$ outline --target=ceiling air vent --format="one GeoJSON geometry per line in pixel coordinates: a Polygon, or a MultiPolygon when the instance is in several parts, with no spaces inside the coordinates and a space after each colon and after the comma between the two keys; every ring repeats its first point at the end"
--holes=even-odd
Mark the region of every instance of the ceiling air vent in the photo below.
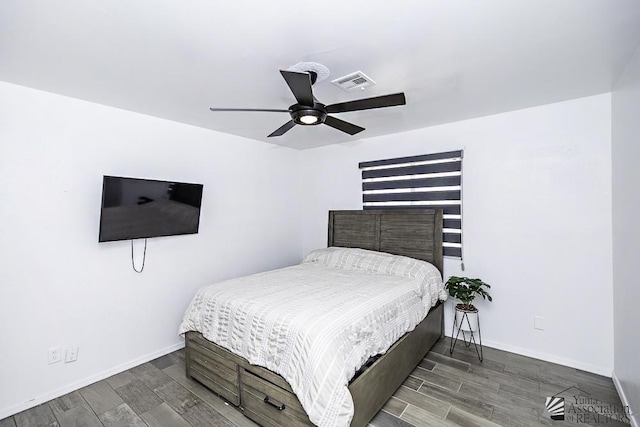
{"type": "Polygon", "coordinates": [[[351,92],[358,89],[363,89],[370,86],[374,85],[376,83],[372,79],[362,72],[361,71],[357,71],[331,81],[331,83],[348,92],[351,92]]]}

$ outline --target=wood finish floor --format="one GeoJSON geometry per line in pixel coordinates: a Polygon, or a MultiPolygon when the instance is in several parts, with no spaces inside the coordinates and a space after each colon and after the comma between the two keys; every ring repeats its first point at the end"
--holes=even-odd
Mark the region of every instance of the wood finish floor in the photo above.
{"type": "MultiPolygon", "coordinates": [[[[484,362],[480,363],[473,347],[466,348],[458,343],[453,354],[449,354],[449,342],[446,337],[438,343],[370,423],[374,427],[449,426],[507,426],[512,427],[545,425],[564,426],[584,424],[618,426],[629,425],[603,418],[596,419],[593,412],[602,412],[621,403],[611,379],[582,371],[486,347],[484,351],[484,362]],[[546,397],[554,395],[570,387],[577,387],[560,394],[565,400],[566,421],[552,421],[544,411],[546,397]],[[579,413],[580,409],[590,407],[592,414],[579,413]]],[[[86,426],[107,427],[172,427],[205,426],[248,427],[257,426],[239,411],[199,384],[185,377],[184,350],[180,350],[0,421],[0,427],[86,426]]]]}

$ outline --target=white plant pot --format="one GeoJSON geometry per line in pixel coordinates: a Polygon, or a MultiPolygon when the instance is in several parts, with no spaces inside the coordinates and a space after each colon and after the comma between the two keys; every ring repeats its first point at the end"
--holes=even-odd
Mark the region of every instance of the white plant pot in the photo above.
{"type": "Polygon", "coordinates": [[[456,307],[455,316],[456,328],[461,325],[461,331],[474,331],[474,332],[478,330],[478,310],[472,311],[465,311],[460,309],[456,307]],[[466,312],[466,317],[463,316],[466,312]]]}

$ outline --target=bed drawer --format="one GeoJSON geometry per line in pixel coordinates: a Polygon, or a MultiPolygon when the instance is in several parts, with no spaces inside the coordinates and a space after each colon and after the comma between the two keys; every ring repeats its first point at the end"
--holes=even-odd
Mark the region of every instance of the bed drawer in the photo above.
{"type": "Polygon", "coordinates": [[[187,332],[188,339],[188,345],[206,352],[213,358],[230,369],[237,370],[237,360],[240,357],[233,353],[203,338],[201,334],[194,332],[187,332]]]}
{"type": "Polygon", "coordinates": [[[206,345],[201,345],[197,338],[187,342],[187,375],[198,381],[236,406],[240,405],[240,398],[238,372],[238,365],[231,358],[227,358],[224,349],[219,348],[212,348],[210,344],[205,342],[206,345]]]}
{"type": "Polygon", "coordinates": [[[313,426],[297,398],[291,391],[290,386],[286,386],[287,390],[275,384],[260,376],[260,372],[254,372],[250,371],[267,371],[261,368],[257,369],[250,367],[246,369],[241,369],[241,379],[243,410],[245,415],[264,427],[274,427],[289,426],[294,427],[313,426]]]}

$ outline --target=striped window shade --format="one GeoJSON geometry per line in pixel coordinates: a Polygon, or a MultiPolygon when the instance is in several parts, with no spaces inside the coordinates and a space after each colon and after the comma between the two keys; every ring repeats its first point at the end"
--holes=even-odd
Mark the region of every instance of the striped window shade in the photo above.
{"type": "Polygon", "coordinates": [[[463,150],[374,161],[360,163],[359,167],[362,171],[363,209],[395,209],[422,208],[443,209],[443,255],[462,259],[462,168],[463,150]]]}

